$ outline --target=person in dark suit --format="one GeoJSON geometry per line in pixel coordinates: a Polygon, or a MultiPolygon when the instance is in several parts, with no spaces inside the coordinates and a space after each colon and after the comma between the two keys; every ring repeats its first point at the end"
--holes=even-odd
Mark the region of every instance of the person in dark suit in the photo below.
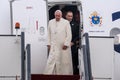
{"type": "Polygon", "coordinates": [[[65,18],[70,22],[72,32],[72,36],[71,47],[72,57],[73,67],[73,71],[74,75],[78,75],[79,74],[78,63],[79,63],[78,60],[78,49],[79,35],[79,24],[78,24],[74,21],[73,20],[73,12],[72,11],[68,11],[66,14],[65,18]]]}

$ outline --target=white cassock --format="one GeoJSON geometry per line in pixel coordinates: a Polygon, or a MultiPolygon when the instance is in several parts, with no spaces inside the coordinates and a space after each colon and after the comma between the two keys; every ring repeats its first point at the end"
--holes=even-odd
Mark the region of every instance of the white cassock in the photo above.
{"type": "Polygon", "coordinates": [[[49,55],[46,66],[45,71],[44,75],[45,74],[51,74],[66,75],[72,75],[73,73],[72,62],[71,49],[70,45],[72,36],[71,31],[70,23],[66,20],[62,18],[61,17],[60,21],[55,21],[57,20],[53,19],[49,21],[48,30],[48,45],[51,45],[51,47],[49,55]],[[67,50],[63,50],[62,48],[64,44],[65,45],[68,46],[67,50]]]}

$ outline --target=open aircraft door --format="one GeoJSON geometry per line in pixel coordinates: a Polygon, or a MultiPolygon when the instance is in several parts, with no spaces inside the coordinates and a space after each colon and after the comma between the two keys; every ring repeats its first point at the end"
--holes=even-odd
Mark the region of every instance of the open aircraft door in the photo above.
{"type": "Polygon", "coordinates": [[[42,74],[44,70],[47,59],[47,45],[46,47],[47,43],[47,10],[46,1],[44,0],[28,0],[30,1],[26,0],[12,0],[11,3],[11,16],[12,16],[11,20],[12,30],[13,34],[20,34],[20,32],[25,32],[25,44],[31,44],[31,74],[42,74]],[[15,24],[18,23],[20,24],[20,29],[15,29],[15,24]]]}
{"type": "MultiPolygon", "coordinates": [[[[79,44],[81,47],[81,39],[83,27],[83,17],[82,4],[80,0],[68,0],[70,1],[66,0],[57,0],[59,1],[53,0],[48,0],[48,8],[49,14],[48,12],[49,16],[48,15],[49,20],[50,20],[54,18],[54,14],[55,10],[59,9],[60,10],[61,10],[63,14],[63,17],[64,19],[67,11],[72,11],[73,13],[73,17],[74,15],[73,20],[75,20],[79,25],[79,36],[80,40],[79,44]]],[[[81,59],[79,59],[80,63],[79,65],[80,69],[79,67],[80,71],[79,69],[80,75],[82,75],[81,68],[80,64],[81,66],[81,59]]],[[[80,53],[81,53],[80,50],[78,55],[81,56],[80,53]]],[[[84,77],[86,76],[82,76],[82,80],[83,78],[84,77]]]]}

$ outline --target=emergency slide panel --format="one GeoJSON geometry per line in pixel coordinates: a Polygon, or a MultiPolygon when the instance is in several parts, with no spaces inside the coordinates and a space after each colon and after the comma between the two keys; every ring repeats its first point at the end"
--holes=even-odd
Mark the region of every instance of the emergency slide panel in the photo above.
{"type": "Polygon", "coordinates": [[[112,37],[89,37],[90,51],[91,61],[92,75],[94,80],[115,80],[113,79],[114,69],[114,38],[112,37]]]}
{"type": "Polygon", "coordinates": [[[0,80],[20,80],[21,74],[21,40],[20,36],[11,36],[7,35],[9,36],[0,36],[0,80]]]}

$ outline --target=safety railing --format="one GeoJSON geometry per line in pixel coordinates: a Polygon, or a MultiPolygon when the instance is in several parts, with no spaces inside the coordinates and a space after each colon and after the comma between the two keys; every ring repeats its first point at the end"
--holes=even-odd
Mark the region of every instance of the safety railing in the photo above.
{"type": "Polygon", "coordinates": [[[31,50],[30,44],[27,44],[26,49],[26,80],[31,80],[31,51],[30,48],[31,50]]]}
{"type": "Polygon", "coordinates": [[[25,67],[25,36],[24,32],[21,32],[21,80],[25,80],[25,70],[26,72],[25,67]]]}
{"type": "Polygon", "coordinates": [[[25,33],[23,32],[21,32],[21,65],[22,63],[21,68],[21,80],[31,80],[31,57],[30,44],[27,44],[25,48],[25,33]]]}
{"type": "Polygon", "coordinates": [[[91,64],[90,53],[89,42],[89,38],[88,33],[86,33],[83,35],[84,41],[82,45],[83,55],[84,71],[85,71],[84,73],[85,77],[84,75],[85,79],[86,80],[93,80],[92,77],[91,64]]]}
{"type": "MultiPolygon", "coordinates": [[[[11,75],[9,74],[8,76],[7,71],[8,70],[4,71],[6,70],[1,71],[2,73],[0,75],[0,80],[31,80],[31,59],[30,48],[30,44],[25,45],[25,33],[23,32],[21,32],[21,39],[20,43],[22,43],[18,45],[22,47],[18,47],[20,51],[21,48],[21,54],[18,52],[21,57],[20,60],[22,61],[17,61],[21,63],[19,63],[15,66],[13,67],[18,67],[18,66],[20,67],[16,69],[18,70],[14,69],[17,71],[13,73],[15,74],[11,73],[11,75]],[[20,66],[21,64],[21,68],[20,66]],[[20,68],[22,69],[19,69],[20,68]],[[19,71],[20,70],[22,71],[19,71]]],[[[15,39],[16,40],[17,40],[17,35],[15,39]]],[[[16,41],[15,41],[15,43],[19,43],[16,41]]],[[[11,39],[11,40],[12,41],[14,38],[11,39]]],[[[14,51],[14,50],[15,49],[11,50],[14,51]]]]}

